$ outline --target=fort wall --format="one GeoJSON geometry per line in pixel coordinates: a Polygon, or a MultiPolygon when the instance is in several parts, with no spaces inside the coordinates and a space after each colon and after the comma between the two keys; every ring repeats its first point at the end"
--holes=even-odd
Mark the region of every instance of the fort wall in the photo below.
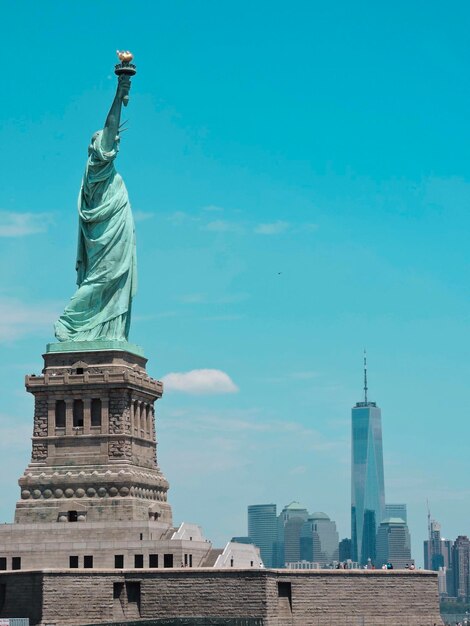
{"type": "Polygon", "coordinates": [[[208,623],[218,624],[217,619],[232,620],[246,618],[262,620],[263,626],[318,626],[328,624],[341,624],[345,626],[430,626],[441,623],[436,573],[423,571],[343,570],[241,570],[187,569],[167,570],[115,570],[73,571],[69,570],[6,572],[0,574],[1,606],[0,617],[29,617],[31,626],[79,626],[116,623],[123,624],[148,620],[159,620],[208,618],[208,623]]]}

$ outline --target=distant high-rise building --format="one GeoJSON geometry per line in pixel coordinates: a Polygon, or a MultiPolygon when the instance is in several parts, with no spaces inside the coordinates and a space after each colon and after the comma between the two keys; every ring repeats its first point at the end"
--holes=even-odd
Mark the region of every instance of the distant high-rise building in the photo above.
{"type": "MultiPolygon", "coordinates": [[[[445,592],[448,597],[456,597],[455,582],[454,572],[452,568],[454,566],[451,559],[452,566],[449,568],[444,568],[446,577],[445,582],[445,592]]],[[[449,541],[452,547],[453,549],[453,542],[449,541]]]]}
{"type": "Polygon", "coordinates": [[[466,601],[470,600],[470,539],[466,536],[458,536],[453,545],[452,552],[452,566],[454,581],[454,592],[456,597],[461,600],[466,601]]]}
{"type": "Polygon", "coordinates": [[[259,504],[248,506],[248,535],[260,550],[261,559],[266,567],[274,567],[274,549],[277,537],[277,508],[275,504],[259,504]]]}
{"type": "Polygon", "coordinates": [[[407,565],[412,563],[411,557],[410,536],[406,522],[400,518],[387,518],[381,522],[377,533],[376,552],[376,565],[380,566],[388,562],[392,564],[395,569],[403,569],[407,565]]]}
{"type": "Polygon", "coordinates": [[[305,522],[308,518],[308,511],[297,502],[292,502],[284,508],[278,518],[278,528],[275,555],[275,567],[285,567],[285,563],[291,563],[300,561],[300,542],[301,530],[305,522]]]}
{"type": "Polygon", "coordinates": [[[385,518],[394,517],[403,519],[407,523],[407,504],[385,504],[385,518]]]}
{"type": "Polygon", "coordinates": [[[339,561],[343,562],[352,559],[352,544],[351,539],[347,538],[343,538],[339,543],[339,561]]]}
{"type": "Polygon", "coordinates": [[[430,515],[428,515],[428,540],[424,540],[424,565],[425,569],[437,571],[441,568],[452,569],[452,541],[441,538],[441,525],[434,520],[430,520],[430,515]]]}
{"type": "Polygon", "coordinates": [[[424,568],[438,572],[438,586],[440,595],[445,596],[456,597],[456,593],[453,558],[453,542],[441,537],[441,525],[436,521],[431,519],[430,513],[428,510],[428,539],[424,541],[424,568]]]}
{"type": "Polygon", "coordinates": [[[368,398],[366,357],[364,355],[364,402],[358,402],[352,410],[352,488],[351,511],[352,559],[366,565],[369,558],[374,562],[376,555],[376,536],[379,525],[385,516],[385,500],[383,458],[381,416],[381,411],[375,402],[369,402],[368,398]]]}
{"type": "Polygon", "coordinates": [[[438,592],[441,597],[446,596],[447,598],[449,594],[448,589],[447,582],[449,577],[448,572],[446,567],[440,567],[438,571],[438,592]]]}
{"type": "Polygon", "coordinates": [[[337,531],[335,522],[330,519],[325,513],[317,512],[309,515],[301,530],[301,560],[319,563],[321,565],[325,565],[338,560],[339,556],[339,536],[337,531]]]}

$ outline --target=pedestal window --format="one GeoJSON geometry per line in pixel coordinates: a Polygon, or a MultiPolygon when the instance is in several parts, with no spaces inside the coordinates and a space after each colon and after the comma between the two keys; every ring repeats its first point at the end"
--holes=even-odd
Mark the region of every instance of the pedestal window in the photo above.
{"type": "Polygon", "coordinates": [[[64,400],[57,400],[55,406],[55,428],[65,428],[66,424],[66,404],[64,400]]]}
{"type": "Polygon", "coordinates": [[[84,418],[84,404],[82,400],[76,399],[73,403],[73,428],[83,428],[84,418]]]}
{"type": "Polygon", "coordinates": [[[101,426],[102,414],[102,404],[101,399],[95,399],[97,398],[91,400],[91,425],[92,427],[96,426],[97,427],[101,426]]]}

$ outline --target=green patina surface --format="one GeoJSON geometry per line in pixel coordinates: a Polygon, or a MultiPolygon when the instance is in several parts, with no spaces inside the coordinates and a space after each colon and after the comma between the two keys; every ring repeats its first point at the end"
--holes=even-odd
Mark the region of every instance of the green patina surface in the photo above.
{"type": "Polygon", "coordinates": [[[126,341],[114,340],[98,340],[94,341],[67,341],[47,344],[46,349],[46,353],[75,352],[99,351],[108,350],[121,350],[144,357],[144,352],[142,347],[126,341]]]}
{"type": "Polygon", "coordinates": [[[77,342],[103,340],[126,341],[129,333],[132,301],[137,289],[136,251],[134,222],[126,188],[123,181],[113,165],[119,149],[119,127],[122,105],[126,100],[130,85],[129,78],[120,76],[116,94],[102,130],[94,134],[88,149],[88,158],[78,200],[79,227],[76,266],[78,287],[55,326],[55,336],[61,342],[77,342]]]}

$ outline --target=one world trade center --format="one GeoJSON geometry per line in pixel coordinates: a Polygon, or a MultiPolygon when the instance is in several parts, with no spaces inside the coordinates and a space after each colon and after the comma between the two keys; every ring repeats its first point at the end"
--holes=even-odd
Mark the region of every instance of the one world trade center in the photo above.
{"type": "Polygon", "coordinates": [[[384,518],[385,505],[381,411],[375,402],[369,402],[367,395],[367,370],[366,357],[364,354],[364,401],[358,402],[352,410],[352,475],[351,517],[352,559],[366,565],[369,558],[373,564],[376,556],[376,535],[378,526],[384,518]]]}

